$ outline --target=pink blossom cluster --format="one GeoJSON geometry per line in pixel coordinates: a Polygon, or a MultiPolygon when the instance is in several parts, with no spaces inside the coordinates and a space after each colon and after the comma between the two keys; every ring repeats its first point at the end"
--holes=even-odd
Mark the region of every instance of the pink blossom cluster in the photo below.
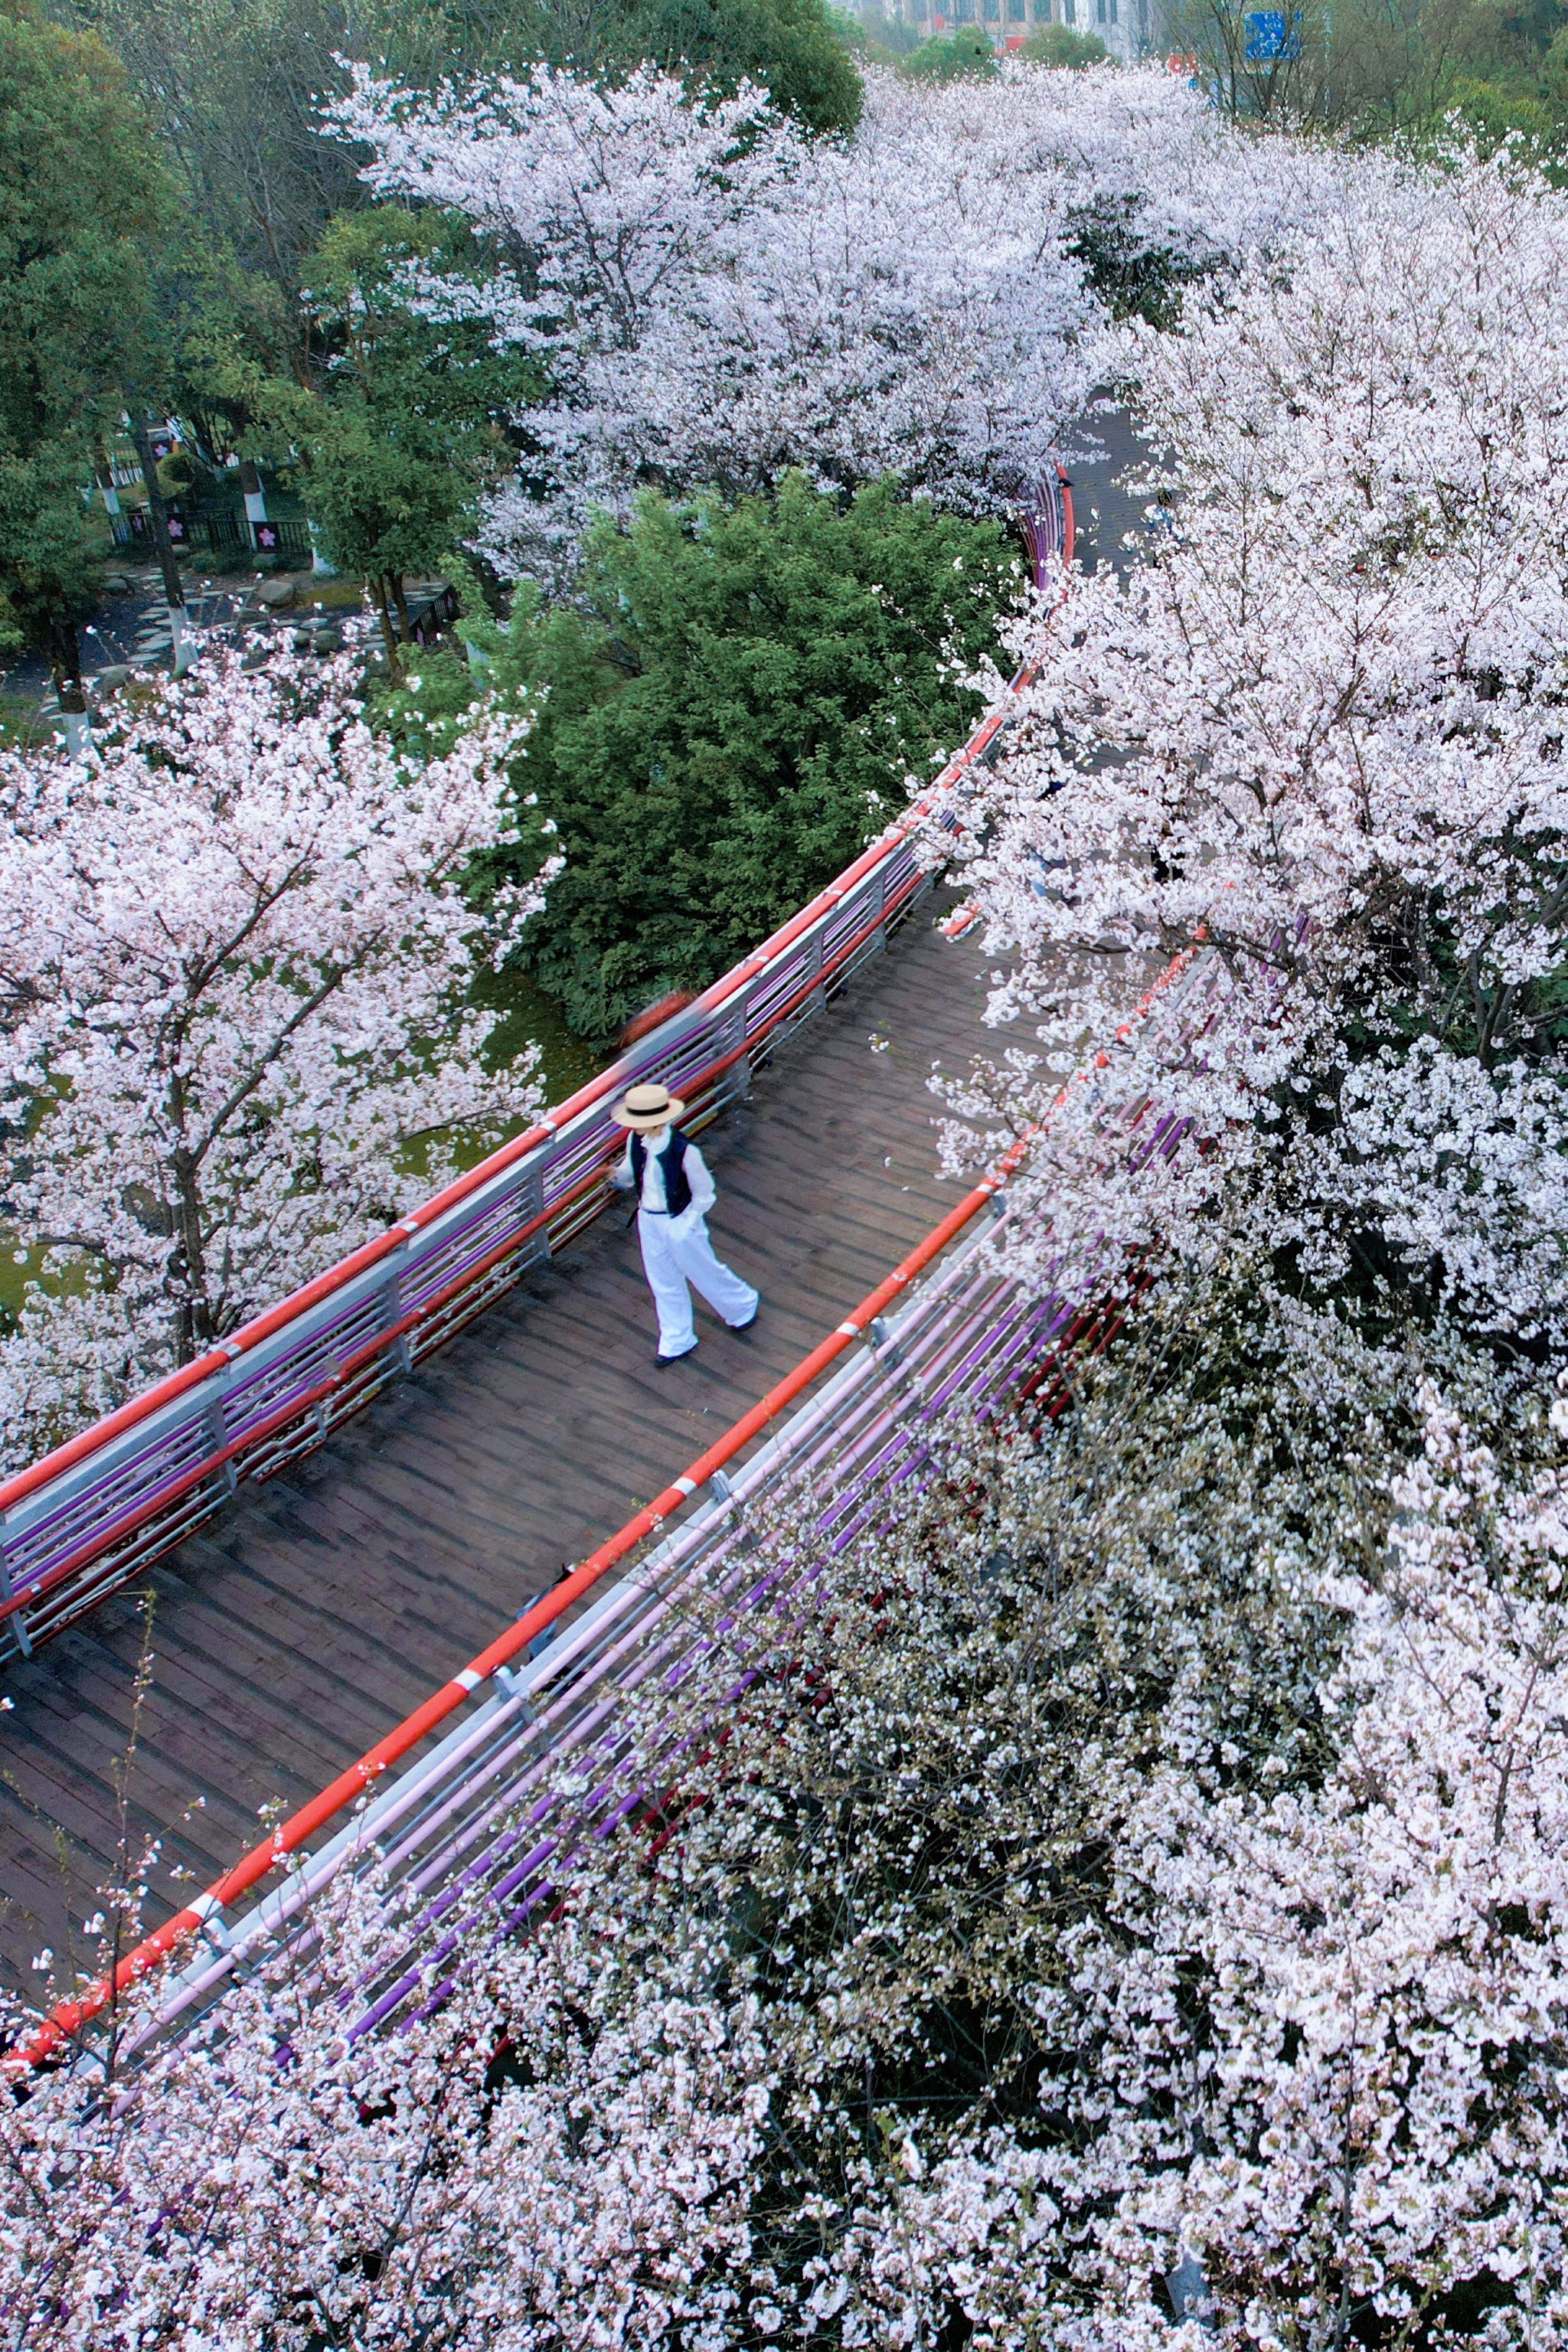
{"type": "MultiPolygon", "coordinates": [[[[310,1942],[236,1989],[206,2025],[120,2078],[114,2058],[155,1991],[127,2000],[116,2033],[0,2111],[0,2269],[18,2344],[106,2352],[237,2342],[670,2352],[768,2341],[910,2347],[958,2328],[981,2345],[1096,2352],[1295,2352],[1369,2333],[1528,2352],[1563,2340],[1568,2126],[1560,2051],[1568,2019],[1568,1399],[1521,1400],[1441,1348],[1414,1394],[1398,1354],[1267,1297],[1254,1270],[1164,1307],[1087,1390],[1076,1425],[948,1444],[925,1494],[836,1562],[819,1617],[781,1622],[763,1673],[714,1745],[709,1694],[651,1688],[616,1736],[686,1739],[689,1764],[650,1818],[575,1854],[562,1905],[521,1937],[474,1936],[438,1965],[448,1992],[395,2032],[351,2042],[345,2023],[407,1938],[406,1898],[345,1874],[320,1901],[310,1942]]],[[[807,1496],[759,1533],[759,1568],[822,1539],[807,1496]]],[[[735,1678],[718,1593],[702,1619],[719,1675],[735,1678]]],[[[108,1896],[132,1923],[144,1869],[108,1896]]]]}
{"type": "Polygon", "coordinates": [[[27,1142],[9,1156],[1,1215],[32,1271],[19,1326],[0,1346],[0,1414],[11,1465],[210,1345],[426,1196],[457,1160],[532,1117],[542,1099],[534,1052],[491,1070],[483,1051],[497,1017],[471,1001],[476,974],[505,955],[552,872],[539,817],[516,801],[510,772],[527,722],[479,712],[447,756],[420,768],[371,729],[357,700],[348,656],[320,671],[286,654],[260,670],[215,653],[180,681],[156,686],[82,765],[61,751],[0,754],[0,966],[8,1114],[27,1142]],[[539,835],[539,881],[473,897],[477,859],[539,835]]]}
{"type": "Polygon", "coordinates": [[[694,106],[681,82],[647,68],[609,89],[549,68],[470,93],[409,94],[362,68],[334,118],[341,131],[373,148],[372,187],[458,210],[493,241],[500,274],[482,297],[505,338],[548,353],[556,399],[521,419],[554,469],[555,499],[517,487],[494,503],[483,535],[487,552],[511,571],[574,534],[590,505],[617,506],[637,479],[754,490],[792,465],[838,483],[894,470],[925,493],[966,509],[1002,509],[1026,497],[1117,347],[1103,302],[1089,288],[1078,244],[1097,221],[1122,245],[1188,271],[1230,258],[1309,213],[1321,168],[1305,150],[1256,146],[1220,130],[1189,91],[1162,75],[1013,70],[1000,84],[926,90],[873,74],[862,124],[848,141],[807,141],[753,89],[694,106]]]}
{"type": "MultiPolygon", "coordinates": [[[[716,2352],[768,2342],[1035,2352],[1337,2352],[1352,2343],[1542,2352],[1568,2339],[1568,1086],[1562,1039],[1568,889],[1562,714],[1568,683],[1568,201],[1504,153],[1442,172],[1241,138],[1152,79],[1016,76],[981,91],[879,89],[853,147],[807,150],[742,92],[731,109],[690,110],[656,76],[592,95],[551,74],[475,100],[410,101],[363,78],[352,105],[385,184],[447,201],[540,263],[512,327],[570,355],[559,434],[563,499],[646,465],[757,479],[803,448],[828,472],[883,462],[983,502],[1028,455],[983,408],[1018,366],[1067,404],[1114,350],[1152,452],[1139,563],[1068,579],[1005,759],[973,782],[963,872],[997,963],[992,1013],[1023,1042],[953,1096],[970,1128],[1042,1126],[1006,1247],[1031,1281],[1086,1280],[1132,1252],[1161,1276],[1060,1422],[934,1436],[924,1488],[812,1579],[823,1498],[752,1525],[758,1577],[825,1597],[740,1653],[723,1593],[689,1598],[712,1672],[647,1689],[605,1736],[688,1759],[615,1838],[582,1840],[551,1917],[442,1954],[445,1997],[394,2033],[351,2042],[344,2023],[408,1949],[407,1897],[344,1871],[300,1943],[123,2080],[116,2058],[155,1990],[0,2116],[0,2278],[15,2341],[64,2352],[327,2343],[506,2352],[716,2352]],[[1205,270],[1175,332],[1098,320],[1063,256],[1093,205],[1205,270]],[[954,218],[1037,238],[1040,308],[897,247],[939,163],[954,218]],[[1197,942],[1201,984],[1124,1021],[1141,982],[1197,942]],[[921,401],[949,364],[973,381],[935,436],[921,401]],[[847,371],[821,420],[807,400],[816,344],[847,371]]],[[[41,1242],[110,1273],[47,1311],[107,1393],[133,1347],[155,1355],[397,1199],[411,1133],[521,1110],[479,1060],[471,861],[523,823],[503,783],[516,730],[483,718],[447,761],[414,768],[369,734],[345,689],[219,668],[166,693],[92,769],[7,764],[0,929],[13,1093],[38,1118],[16,1196],[41,1242]]],[[[107,1941],[136,1933],[146,1868],[106,1891],[107,1941]]],[[[492,941],[527,915],[528,891],[485,913],[492,941]]]]}
{"type": "Polygon", "coordinates": [[[1373,1230],[1395,1267],[1481,1324],[1560,1339],[1568,1296],[1568,1086],[1560,1014],[1568,947],[1568,810],[1561,718],[1568,629],[1567,206],[1507,154],[1426,176],[1384,157],[1340,162],[1312,225],[1189,303],[1182,332],[1128,336],[1152,464],[1142,559],[1121,585],[1109,571],[1069,580],[1059,624],[1046,630],[1016,746],[985,790],[966,878],[998,962],[992,1016],[1020,1033],[992,1082],[959,1105],[1026,1123],[1043,1115],[1086,1040],[1112,1035],[1138,977],[1199,938],[1223,971],[1196,1038],[1174,1017],[1152,1019],[1120,1051],[1104,1085],[1123,1106],[1172,1115],[1185,1139],[1169,1156],[1110,1148],[1087,1094],[1064,1106],[1025,1179],[1039,1206],[1029,1257],[1170,1244],[1218,1263],[1258,1209],[1312,1279],[1347,1279],[1359,1235],[1373,1230]]]}

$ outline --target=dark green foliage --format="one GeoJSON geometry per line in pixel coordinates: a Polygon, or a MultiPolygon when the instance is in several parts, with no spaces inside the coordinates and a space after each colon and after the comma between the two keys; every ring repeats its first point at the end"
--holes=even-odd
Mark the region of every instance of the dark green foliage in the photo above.
{"type": "Polygon", "coordinates": [[[117,63],[96,40],[62,31],[15,0],[0,10],[0,629],[50,650],[58,675],[75,676],[74,620],[90,606],[101,542],[84,499],[95,453],[129,398],[153,396],[160,365],[149,277],[157,240],[170,215],[170,194],[150,131],[127,98],[117,63]]]}
{"type": "Polygon", "coordinates": [[[524,780],[559,826],[567,864],[524,948],[529,967],[583,1034],[604,1039],[665,989],[707,983],[840,870],[905,804],[907,777],[927,780],[982,706],[961,677],[995,649],[995,617],[1019,588],[1022,567],[999,525],[962,520],[902,499],[891,479],[864,487],[847,506],[792,475],[775,496],[725,507],[710,497],[679,508],[646,495],[629,532],[603,521],[589,536],[580,606],[533,623],[532,681],[549,688],[524,765],[524,780]]]}
{"type": "Polygon", "coordinates": [[[100,36],[123,60],[133,88],[160,129],[189,215],[214,252],[230,254],[280,297],[279,320],[287,335],[307,262],[331,216],[363,201],[356,151],[321,131],[320,101],[345,87],[340,58],[363,58],[416,89],[526,68],[539,60],[614,79],[647,58],[720,87],[751,77],[813,131],[848,130],[859,117],[861,88],[853,59],[823,0],[55,0],[58,7],[100,36]]]}
{"type": "Polygon", "coordinates": [[[763,84],[780,108],[816,132],[849,131],[859,119],[861,83],[853,59],[821,0],[636,0],[611,37],[614,51],[628,61],[646,57],[677,73],[690,68],[703,85],[731,89],[744,78],[763,84]]]}
{"type": "Polygon", "coordinates": [[[976,27],[923,41],[910,56],[901,69],[912,79],[942,82],[962,79],[990,79],[998,71],[994,49],[989,37],[976,27]]]}
{"type": "Polygon", "coordinates": [[[439,214],[381,205],[332,222],[305,273],[304,297],[316,328],[319,360],[308,383],[268,374],[233,352],[214,366],[215,385],[247,408],[253,421],[247,443],[295,475],[335,567],[365,581],[380,614],[393,662],[405,575],[435,572],[466,530],[477,495],[512,458],[501,420],[530,396],[527,366],[496,354],[484,316],[442,324],[413,309],[405,272],[416,263],[455,280],[482,273],[467,228],[439,214]]]}
{"type": "Polygon", "coordinates": [[[1089,66],[1106,62],[1110,54],[1104,42],[1094,33],[1076,31],[1063,24],[1054,22],[1032,31],[1016,53],[1026,58],[1058,68],[1081,69],[1089,66]]]}
{"type": "Polygon", "coordinates": [[[1189,257],[1150,243],[1142,229],[1142,198],[1106,195],[1069,215],[1073,254],[1082,263],[1089,282],[1116,320],[1138,316],[1157,328],[1173,330],[1178,321],[1182,289],[1205,273],[1189,257]]]}

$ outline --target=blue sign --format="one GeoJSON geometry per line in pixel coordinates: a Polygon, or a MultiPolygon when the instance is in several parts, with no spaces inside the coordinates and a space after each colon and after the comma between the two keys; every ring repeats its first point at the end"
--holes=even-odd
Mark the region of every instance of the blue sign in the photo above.
{"type": "Polygon", "coordinates": [[[1301,12],[1267,11],[1249,13],[1245,19],[1247,32],[1245,57],[1248,64],[1295,60],[1302,57],[1301,12]]]}

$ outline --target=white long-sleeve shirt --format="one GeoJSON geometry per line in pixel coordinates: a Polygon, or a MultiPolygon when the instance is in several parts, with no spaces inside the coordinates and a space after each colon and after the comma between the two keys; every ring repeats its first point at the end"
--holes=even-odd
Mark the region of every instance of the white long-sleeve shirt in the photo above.
{"type": "MultiPolygon", "coordinates": [[[[668,1214],[661,1156],[668,1139],[665,1133],[654,1138],[645,1138],[646,1151],[639,1208],[651,1213],[668,1214]]],[[[706,1215],[716,1201],[716,1186],[698,1148],[688,1140],[683,1163],[691,1195],[688,1215],[697,1220],[706,1215]]],[[[611,1179],[618,1189],[630,1192],[634,1181],[629,1136],[626,1149],[611,1179]]]]}

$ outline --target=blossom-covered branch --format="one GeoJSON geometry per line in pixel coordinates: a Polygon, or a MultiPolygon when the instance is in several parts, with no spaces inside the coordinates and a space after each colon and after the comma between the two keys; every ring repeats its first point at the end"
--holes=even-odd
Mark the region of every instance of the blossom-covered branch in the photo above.
{"type": "Polygon", "coordinates": [[[13,1143],[5,1170],[4,1217],[19,1244],[45,1255],[47,1279],[32,1284],[19,1328],[1,1349],[8,1444],[19,1453],[206,1347],[393,1218],[455,1166],[455,1150],[501,1137],[539,1108],[534,1055],[492,1071],[483,1055],[496,1015],[474,1009],[468,990],[482,963],[504,957],[552,872],[540,821],[517,806],[508,771],[527,726],[479,712],[449,754],[419,769],[400,759],[363,719],[346,659],[319,676],[287,656],[263,671],[216,655],[178,683],[157,688],[85,768],[60,754],[0,755],[0,803],[7,845],[0,877],[0,958],[13,1143]],[[540,879],[474,900],[472,879],[481,854],[527,835],[539,838],[540,879]]]}
{"type": "Polygon", "coordinates": [[[1568,1074],[1563,1063],[1568,811],[1562,751],[1568,461],[1563,374],[1568,208],[1500,157],[1430,179],[1386,159],[1342,159],[1315,226],[1210,299],[1193,299],[1183,333],[1132,337],[1144,427],[1161,460],[1144,557],[1122,587],[1105,572],[1071,582],[1060,622],[1046,636],[1017,751],[997,771],[967,883],[1013,965],[992,1009],[1034,1033],[1045,1062],[1004,1082],[1015,1118],[1037,1116],[1083,1038],[1112,1031],[1128,971],[1203,936],[1226,970],[1199,1043],[1151,1023],[1121,1055],[1116,1083],[1129,1104],[1149,1099],[1186,1123],[1174,1159],[1139,1169],[1068,1108],[1031,1175],[1055,1233],[1224,1248],[1214,1212],[1233,1175],[1269,1190],[1279,1238],[1330,1280],[1345,1276],[1359,1235],[1373,1228],[1403,1269],[1521,1336],[1560,1329],[1568,1293],[1568,1074]]]}

